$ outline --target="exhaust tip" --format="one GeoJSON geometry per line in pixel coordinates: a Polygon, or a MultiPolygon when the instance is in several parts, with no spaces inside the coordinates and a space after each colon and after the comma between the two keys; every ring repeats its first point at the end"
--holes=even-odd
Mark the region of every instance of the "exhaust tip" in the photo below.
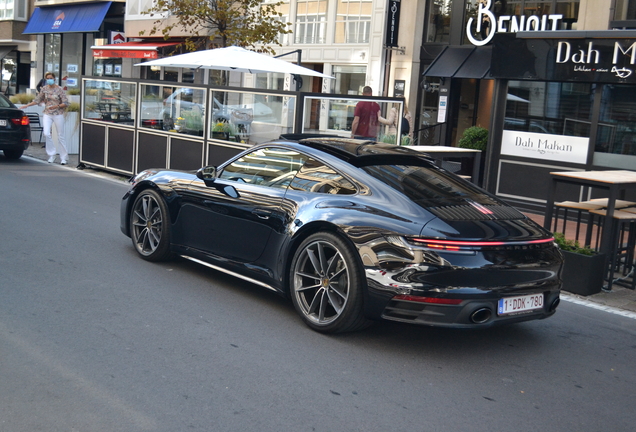
{"type": "Polygon", "coordinates": [[[549,310],[550,312],[554,312],[560,303],[560,298],[557,297],[551,304],[549,310]]]}
{"type": "Polygon", "coordinates": [[[472,323],[478,324],[482,324],[490,320],[492,316],[492,311],[488,308],[480,308],[475,311],[470,315],[470,319],[472,323]]]}

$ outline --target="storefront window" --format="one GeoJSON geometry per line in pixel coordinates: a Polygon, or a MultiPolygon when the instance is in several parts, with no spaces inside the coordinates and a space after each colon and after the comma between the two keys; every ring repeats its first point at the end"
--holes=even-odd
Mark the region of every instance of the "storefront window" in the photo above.
{"type": "Polygon", "coordinates": [[[16,94],[17,72],[17,60],[16,51],[10,53],[2,59],[1,64],[2,81],[2,85],[0,91],[6,95],[11,95],[16,94]]]}
{"type": "Polygon", "coordinates": [[[448,43],[450,39],[451,12],[453,0],[431,0],[428,13],[426,35],[426,41],[430,43],[448,43]]]}
{"type": "Polygon", "coordinates": [[[621,167],[636,167],[636,86],[628,85],[604,85],[602,93],[601,109],[595,148],[595,164],[599,158],[604,161],[603,165],[621,167]],[[616,155],[620,156],[601,155],[598,153],[616,155]]]}
{"type": "MultiPolygon", "coordinates": [[[[81,33],[69,33],[64,35],[62,42],[63,49],[62,68],[62,86],[66,87],[70,94],[79,94],[80,84],[80,77],[82,73],[81,69],[83,46],[81,33]]],[[[121,77],[121,65],[119,71],[121,77]]]]}
{"type": "Polygon", "coordinates": [[[591,126],[591,114],[593,102],[594,84],[523,81],[509,81],[504,129],[509,130],[581,137],[589,137],[591,126]]]}
{"type": "Polygon", "coordinates": [[[636,1],[632,0],[616,0],[614,20],[632,20],[636,19],[636,1]]]}
{"type": "Polygon", "coordinates": [[[335,43],[368,43],[369,39],[371,19],[371,15],[373,3],[369,0],[339,0],[337,7],[336,29],[335,38],[335,43]]]}
{"type": "Polygon", "coordinates": [[[419,120],[419,124],[416,124],[413,132],[415,138],[419,145],[440,145],[440,130],[441,122],[437,124],[440,98],[440,78],[434,77],[427,77],[423,87],[419,120]]]}
{"type": "Polygon", "coordinates": [[[325,43],[326,32],[327,8],[327,0],[297,0],[295,38],[295,44],[320,44],[325,43]]]}
{"type": "Polygon", "coordinates": [[[61,47],[61,34],[45,34],[44,53],[44,72],[52,72],[56,74],[56,76],[59,75],[59,70],[61,47]]]}
{"type": "Polygon", "coordinates": [[[133,125],[136,111],[136,84],[123,82],[90,79],[84,81],[84,94],[82,118],[89,119],[98,120],[126,125],[133,125]]]}
{"type": "Polygon", "coordinates": [[[338,94],[343,94],[356,95],[361,94],[366,82],[366,66],[346,66],[334,65],[332,70],[335,78],[332,82],[332,86],[331,93],[338,94]]]}

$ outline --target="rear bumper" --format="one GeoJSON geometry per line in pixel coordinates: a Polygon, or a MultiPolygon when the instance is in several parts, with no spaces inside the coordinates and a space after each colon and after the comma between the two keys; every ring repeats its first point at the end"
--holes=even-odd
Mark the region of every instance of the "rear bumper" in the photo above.
{"type": "Polygon", "coordinates": [[[26,150],[31,143],[30,137],[26,134],[22,133],[11,133],[6,136],[0,136],[0,150],[26,150]]]}
{"type": "MultiPolygon", "coordinates": [[[[505,296],[493,294],[489,299],[465,299],[458,305],[447,305],[429,304],[415,301],[401,300],[395,297],[389,300],[381,314],[381,318],[388,320],[440,327],[459,328],[481,328],[532,320],[548,318],[554,314],[559,303],[559,289],[550,289],[539,293],[543,295],[544,302],[542,308],[530,311],[504,315],[498,315],[498,301],[505,296]]],[[[537,294],[537,292],[516,292],[514,296],[530,294],[537,294]]]]}
{"type": "Polygon", "coordinates": [[[561,276],[562,256],[556,246],[551,243],[532,246],[466,251],[440,251],[401,244],[395,240],[390,244],[376,240],[372,247],[363,248],[367,291],[365,310],[368,317],[433,326],[465,328],[486,327],[501,324],[547,318],[555,313],[562,283],[561,276]],[[498,303],[502,298],[541,294],[543,303],[540,308],[512,314],[499,314],[498,303]]]}

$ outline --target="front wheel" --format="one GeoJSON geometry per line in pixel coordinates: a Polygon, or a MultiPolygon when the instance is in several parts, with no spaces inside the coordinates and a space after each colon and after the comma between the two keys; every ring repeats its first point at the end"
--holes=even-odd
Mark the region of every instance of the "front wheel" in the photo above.
{"type": "Polygon", "coordinates": [[[165,260],[171,257],[170,248],[170,231],[168,210],[164,200],[157,192],[151,189],[147,189],[140,193],[134,201],[130,215],[131,237],[136,250],[143,259],[150,261],[160,261],[165,260]]]}
{"type": "Polygon", "coordinates": [[[290,272],[290,288],[292,300],[295,308],[308,326],[315,330],[326,333],[353,331],[366,327],[371,323],[363,316],[363,278],[360,266],[352,248],[336,235],[328,232],[320,232],[310,236],[304,240],[295,253],[290,272]]]}

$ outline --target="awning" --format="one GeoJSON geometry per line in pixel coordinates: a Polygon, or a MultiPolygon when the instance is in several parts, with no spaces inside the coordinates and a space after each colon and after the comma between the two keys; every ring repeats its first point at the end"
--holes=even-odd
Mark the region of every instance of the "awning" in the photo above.
{"type": "Polygon", "coordinates": [[[36,7],[29,21],[23,34],[71,33],[95,32],[99,31],[101,25],[111,5],[110,1],[96,3],[42,7],[36,7]]]}
{"type": "Polygon", "coordinates": [[[453,77],[456,78],[471,78],[482,79],[488,75],[491,67],[492,48],[490,45],[485,47],[475,47],[475,49],[458,70],[453,77]]]}
{"type": "Polygon", "coordinates": [[[179,44],[181,42],[145,42],[128,42],[110,45],[92,46],[93,53],[93,57],[122,58],[157,59],[158,57],[158,49],[179,44]]]}
{"type": "Polygon", "coordinates": [[[423,76],[448,78],[452,77],[457,78],[474,78],[479,79],[483,78],[489,73],[492,50],[492,47],[453,46],[449,46],[444,49],[424,72],[423,76]]]}

